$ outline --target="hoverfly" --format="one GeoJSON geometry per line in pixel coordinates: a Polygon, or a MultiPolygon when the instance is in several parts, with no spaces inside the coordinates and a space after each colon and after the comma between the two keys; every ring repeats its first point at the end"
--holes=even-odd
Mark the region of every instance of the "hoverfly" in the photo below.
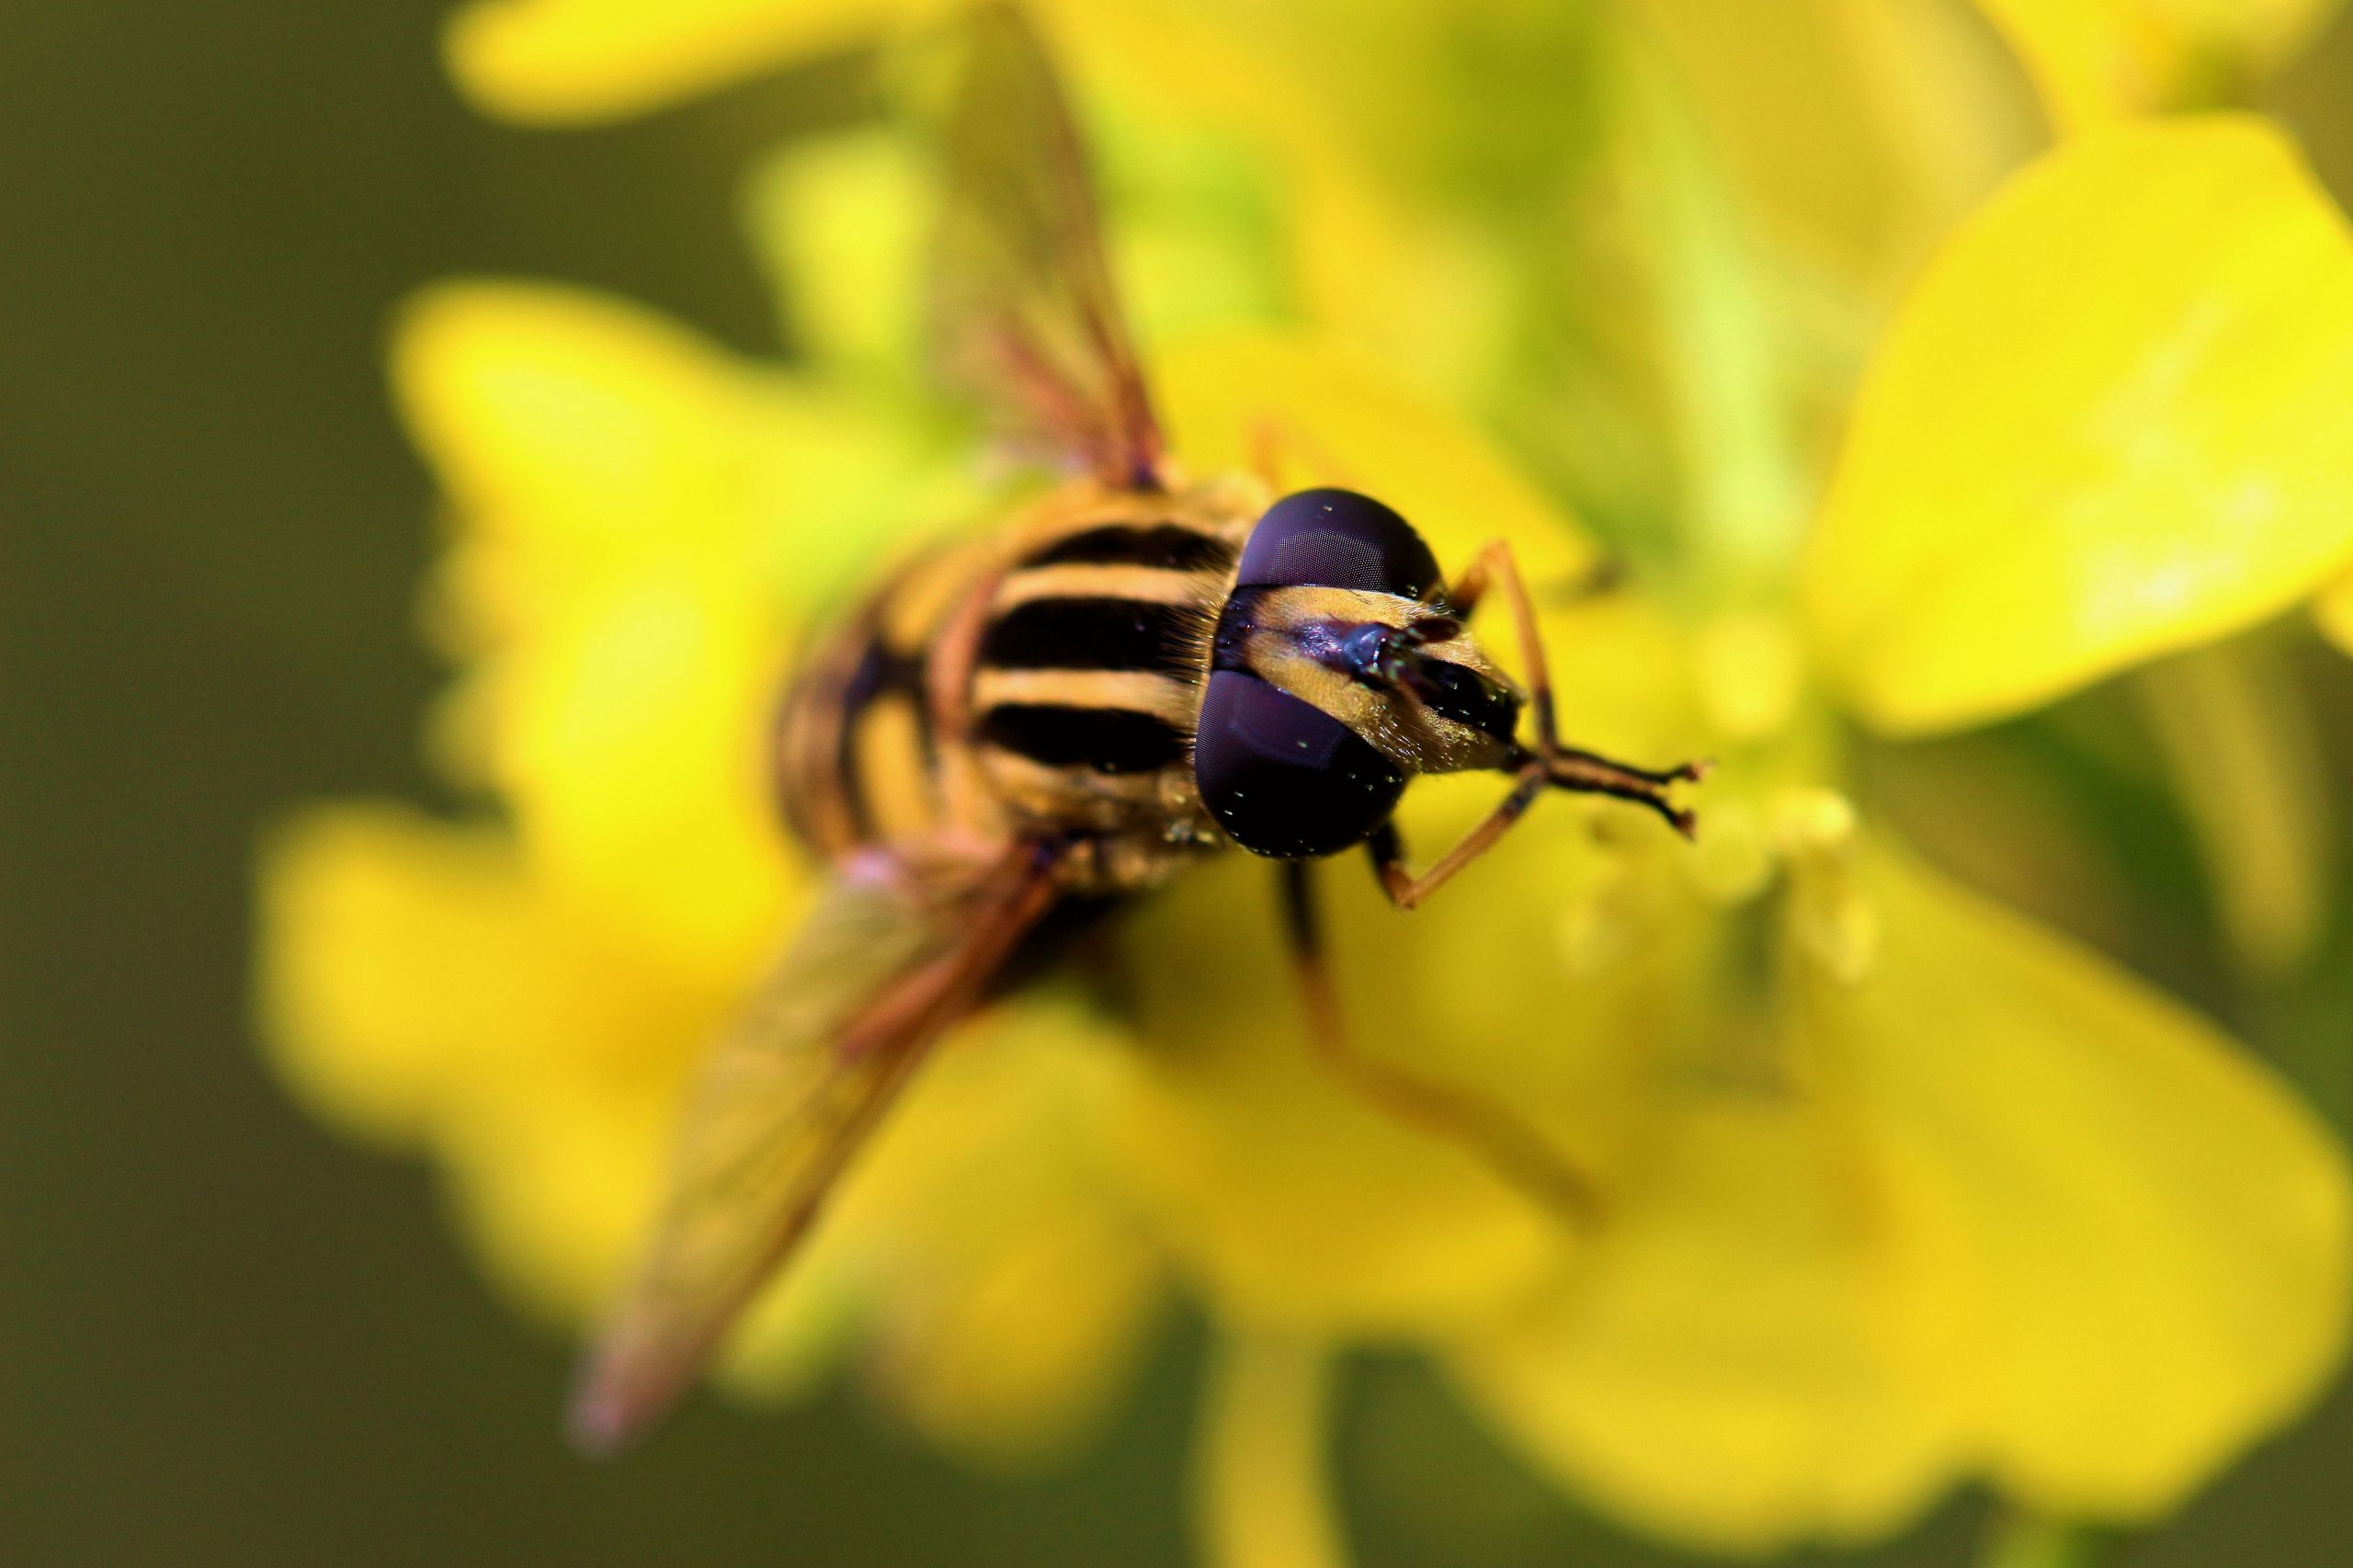
{"type": "Polygon", "coordinates": [[[1491,544],[1450,584],[1406,519],[1374,498],[1337,488],[1283,494],[1245,475],[1189,483],[1165,460],[1144,380],[1115,301],[1078,136],[1043,49],[1016,11],[990,6],[974,13],[944,136],[947,184],[933,305],[947,372],[976,392],[1010,435],[1085,467],[994,532],[893,576],[807,659],[782,700],[772,749],[787,825],[829,873],[798,938],[710,1053],[685,1109],[659,1213],[636,1272],[584,1364],[570,1418],[578,1446],[608,1452],[642,1432],[680,1395],[759,1287],[789,1260],[846,1168],[944,1031],[976,1007],[1051,918],[1144,892],[1203,856],[1235,846],[1276,860],[1320,1060],[1373,1101],[1465,1146],[1572,1216],[1590,1210],[1584,1187],[1540,1135],[1503,1106],[1349,1050],[1320,951],[1309,866],[1360,844],[1392,903],[1409,909],[1495,843],[1547,789],[1609,794],[1654,810],[1688,836],[1693,821],[1670,792],[1703,768],[1640,769],[1560,744],[1532,607],[1506,546],[1491,544]],[[1410,872],[1391,814],[1414,775],[1495,770],[1512,781],[1495,811],[1425,872],[1410,872]],[[1503,600],[1527,662],[1525,693],[1493,663],[1468,624],[1491,594],[1503,600]]]}

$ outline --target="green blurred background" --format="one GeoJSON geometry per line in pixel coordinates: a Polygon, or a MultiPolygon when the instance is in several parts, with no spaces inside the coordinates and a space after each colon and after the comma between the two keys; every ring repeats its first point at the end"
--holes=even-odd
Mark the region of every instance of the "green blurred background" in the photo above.
{"type": "MultiPolygon", "coordinates": [[[[413,591],[431,543],[429,484],[389,418],[379,369],[386,309],[417,283],[458,272],[540,274],[600,284],[667,308],[749,349],[777,348],[767,300],[736,239],[733,185],[752,150],[800,120],[856,107],[857,72],[826,66],[613,131],[533,133],[486,125],[455,101],[435,51],[441,0],[246,0],[232,6],[85,0],[0,10],[0,1560],[10,1563],[415,1562],[1185,1563],[1183,1472],[1195,1336],[1177,1335],[1106,1442],[1066,1473],[1004,1481],[959,1471],[842,1402],[754,1416],[702,1403],[641,1457],[604,1469],[574,1461],[555,1435],[566,1353],[504,1312],[460,1257],[424,1172],[342,1146],[290,1106],[256,1064],[247,1017],[248,877],[256,833],[297,801],[376,793],[436,800],[415,735],[437,674],[414,637],[413,591]]],[[[1579,1517],[1509,1466],[1415,1368],[1375,1361],[1350,1380],[1340,1463],[1364,1563],[1632,1563],[1681,1562],[1579,1517]]],[[[2353,1551],[2353,1398],[2343,1387],[2316,1415],[2239,1468],[2134,1562],[2317,1565],[2353,1551]]],[[[2311,1060],[2346,1072],[2353,938],[2344,920],[2285,1021],[2232,1017],[2254,1040],[2336,1042],[2311,1060]]],[[[1967,1562],[1984,1507],[1965,1498],[1868,1563],[1967,1562]]],[[[2281,89],[2315,102],[2353,74],[2353,28],[2343,27],[2281,89]]],[[[2343,194],[2353,144],[2314,149],[2343,194]]]]}

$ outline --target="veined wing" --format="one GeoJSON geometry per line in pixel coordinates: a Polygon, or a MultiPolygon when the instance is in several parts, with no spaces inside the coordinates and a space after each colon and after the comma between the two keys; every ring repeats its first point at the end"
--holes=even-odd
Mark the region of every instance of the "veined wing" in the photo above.
{"type": "Polygon", "coordinates": [[[674,1150],[665,1196],[638,1270],[584,1363],[568,1420],[574,1443],[587,1452],[611,1453],[654,1423],[701,1369],[737,1315],[810,1229],[835,1181],[943,1029],[970,1009],[991,977],[1053,901],[1051,851],[1023,844],[997,860],[918,862],[873,851],[832,880],[778,969],[714,1047],[689,1097],[674,1150]]]}
{"type": "Polygon", "coordinates": [[[960,75],[947,111],[943,137],[947,180],[931,299],[943,376],[973,392],[1011,437],[1057,456],[1080,458],[1107,484],[1155,488],[1162,442],[1103,253],[1097,203],[1078,132],[1059,81],[1034,30],[1011,6],[985,5],[966,18],[960,75]]]}

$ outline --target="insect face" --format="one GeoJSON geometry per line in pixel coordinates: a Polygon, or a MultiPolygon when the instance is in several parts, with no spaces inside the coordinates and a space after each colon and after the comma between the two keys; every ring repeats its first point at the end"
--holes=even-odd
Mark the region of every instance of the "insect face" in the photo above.
{"type": "Polygon", "coordinates": [[[1290,857],[1327,854],[1366,838],[1381,827],[1411,774],[1499,767],[1513,755],[1521,699],[1459,619],[1445,608],[1436,559],[1406,521],[1382,504],[1348,491],[1306,491],[1278,501],[1253,529],[1238,564],[1236,586],[1221,617],[1211,679],[1200,711],[1194,769],[1204,802],[1236,843],[1259,854],[1290,857]]]}

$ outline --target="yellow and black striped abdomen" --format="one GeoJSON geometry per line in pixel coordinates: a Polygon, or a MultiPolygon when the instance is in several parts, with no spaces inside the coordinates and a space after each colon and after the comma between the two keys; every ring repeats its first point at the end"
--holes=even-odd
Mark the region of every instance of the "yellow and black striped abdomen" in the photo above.
{"type": "Polygon", "coordinates": [[[824,857],[944,830],[982,836],[1051,832],[1126,840],[1140,853],[1193,842],[1213,833],[1192,784],[1191,745],[1217,616],[1230,590],[1241,540],[1254,514],[1251,498],[1223,485],[1176,495],[1148,495],[1078,484],[1053,493],[1001,532],[963,550],[930,555],[892,580],[803,663],[782,709],[774,753],[787,820],[802,841],[824,857]]]}
{"type": "Polygon", "coordinates": [[[995,585],[973,659],[971,735],[983,777],[1017,818],[1099,833],[1140,832],[1186,839],[1199,826],[1189,751],[1218,612],[1230,588],[1240,531],[1229,517],[1203,517],[1160,497],[1121,496],[1117,510],[1101,509],[1034,532],[995,585]]]}
{"type": "Polygon", "coordinates": [[[950,627],[987,578],[987,557],[967,550],[940,552],[892,577],[853,617],[814,645],[795,674],[779,710],[773,748],[778,799],[789,826],[812,851],[828,859],[860,846],[912,839],[952,826],[981,835],[1002,831],[1001,814],[975,794],[950,705],[942,703],[938,663],[952,640],[950,627]]]}

